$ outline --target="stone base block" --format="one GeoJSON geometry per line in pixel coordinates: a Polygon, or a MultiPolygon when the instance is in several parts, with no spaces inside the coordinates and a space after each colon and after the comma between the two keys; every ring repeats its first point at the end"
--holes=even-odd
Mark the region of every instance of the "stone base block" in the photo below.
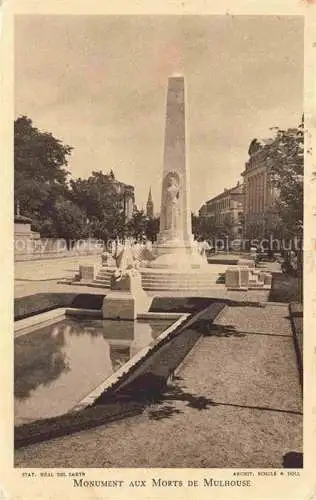
{"type": "Polygon", "coordinates": [[[249,274],[250,276],[249,268],[247,267],[241,267],[240,270],[240,285],[242,289],[248,289],[249,283],[249,274]]]}
{"type": "Polygon", "coordinates": [[[260,271],[258,276],[258,280],[264,282],[265,278],[266,272],[262,271],[260,271]]]}
{"type": "Polygon", "coordinates": [[[239,289],[240,287],[240,270],[237,266],[232,268],[228,268],[226,271],[225,276],[225,284],[228,289],[239,289]]]}
{"type": "Polygon", "coordinates": [[[267,289],[271,288],[272,279],[272,275],[264,271],[260,271],[246,266],[245,267],[235,266],[236,267],[227,268],[225,275],[225,284],[227,289],[230,290],[267,289]]]}
{"type": "Polygon", "coordinates": [[[249,284],[249,288],[252,289],[263,288],[264,283],[265,282],[256,280],[254,281],[250,281],[249,284]]]}
{"type": "Polygon", "coordinates": [[[111,290],[104,299],[102,309],[102,315],[103,319],[114,319],[131,320],[136,319],[137,315],[148,312],[153,298],[150,298],[144,290],[140,289],[133,291],[111,290]]]}
{"type": "Polygon", "coordinates": [[[271,287],[272,283],[272,277],[271,273],[265,273],[264,280],[264,285],[271,287]]]}
{"type": "Polygon", "coordinates": [[[95,279],[96,273],[96,269],[94,265],[80,265],[79,268],[79,277],[81,281],[92,281],[95,279]]]}
{"type": "Polygon", "coordinates": [[[190,269],[198,269],[209,266],[206,257],[201,255],[196,248],[188,246],[177,247],[155,246],[155,252],[156,258],[146,262],[144,267],[159,269],[170,269],[174,270],[177,269],[181,270],[190,269]]]}
{"type": "Polygon", "coordinates": [[[129,292],[117,291],[110,291],[104,299],[102,309],[102,315],[103,319],[111,319],[132,320],[136,319],[137,314],[136,307],[136,303],[135,299],[129,292]]]}

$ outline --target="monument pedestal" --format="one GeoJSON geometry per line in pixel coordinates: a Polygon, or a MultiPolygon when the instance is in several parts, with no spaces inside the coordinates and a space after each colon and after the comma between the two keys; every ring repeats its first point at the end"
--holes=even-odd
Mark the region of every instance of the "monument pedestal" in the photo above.
{"type": "Polygon", "coordinates": [[[154,247],[154,252],[157,257],[153,260],[147,262],[146,267],[160,269],[177,269],[181,270],[198,269],[207,266],[207,261],[198,251],[195,247],[187,246],[170,246],[165,245],[163,246],[158,246],[154,247]]]}
{"type": "Polygon", "coordinates": [[[91,282],[95,279],[97,271],[98,270],[96,265],[80,265],[79,268],[79,278],[81,282],[91,282]]]}
{"type": "Polygon", "coordinates": [[[106,296],[103,301],[102,310],[102,315],[103,319],[111,319],[132,320],[136,319],[138,313],[148,312],[152,300],[142,288],[141,279],[141,275],[139,271],[131,270],[133,271],[125,272],[118,280],[113,274],[113,278],[111,281],[111,291],[106,296]]]}
{"type": "Polygon", "coordinates": [[[184,76],[174,75],[169,78],[168,85],[166,107],[166,117],[163,172],[160,219],[160,228],[156,244],[153,248],[154,259],[146,262],[145,268],[173,270],[189,273],[196,269],[204,268],[207,264],[207,259],[199,253],[192,234],[190,200],[189,190],[190,186],[189,179],[189,169],[187,163],[186,138],[185,95],[184,76]]]}
{"type": "Polygon", "coordinates": [[[110,291],[104,299],[102,309],[102,315],[103,319],[124,320],[132,320],[136,319],[137,314],[135,304],[135,300],[131,293],[127,291],[110,291]]]}

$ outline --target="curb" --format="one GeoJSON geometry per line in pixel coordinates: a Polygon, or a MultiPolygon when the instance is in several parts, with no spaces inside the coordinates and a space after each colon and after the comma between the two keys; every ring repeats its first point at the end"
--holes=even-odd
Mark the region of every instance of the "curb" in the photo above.
{"type": "Polygon", "coordinates": [[[194,346],[197,340],[203,335],[199,328],[200,321],[213,322],[224,306],[224,303],[209,304],[211,305],[192,316],[182,317],[182,322],[157,345],[152,346],[142,363],[137,363],[130,373],[124,374],[110,390],[100,395],[92,405],[55,417],[28,423],[15,427],[14,432],[14,443],[15,449],[55,438],[69,435],[87,429],[103,425],[129,417],[141,414],[150,402],[150,398],[156,396],[164,389],[169,377],[194,346]]]}
{"type": "Polygon", "coordinates": [[[135,364],[128,373],[122,374],[122,376],[114,385],[104,392],[96,399],[94,404],[102,404],[122,399],[123,400],[130,399],[134,401],[148,401],[153,399],[164,390],[170,377],[174,374],[180,364],[182,363],[196,343],[203,334],[203,326],[212,324],[215,319],[225,306],[225,304],[216,302],[211,304],[199,312],[188,318],[168,335],[161,342],[153,344],[152,347],[140,362],[135,364]]]}
{"type": "Polygon", "coordinates": [[[138,415],[142,413],[144,409],[144,405],[138,402],[129,401],[127,402],[119,402],[103,406],[90,407],[74,413],[70,413],[49,419],[45,419],[15,427],[14,432],[14,445],[15,449],[59,437],[66,436],[73,433],[103,425],[115,421],[129,417],[138,415]]]}
{"type": "Polygon", "coordinates": [[[303,387],[303,305],[298,303],[289,303],[289,311],[292,330],[293,335],[293,339],[296,356],[297,363],[301,387],[303,387]]]}

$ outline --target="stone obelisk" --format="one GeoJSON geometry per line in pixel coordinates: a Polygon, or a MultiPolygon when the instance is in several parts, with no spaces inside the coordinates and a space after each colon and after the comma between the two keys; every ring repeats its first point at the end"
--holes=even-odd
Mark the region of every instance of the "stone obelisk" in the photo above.
{"type": "Polygon", "coordinates": [[[156,258],[152,263],[151,267],[162,268],[177,268],[200,267],[202,260],[197,253],[193,240],[191,222],[190,194],[189,189],[190,182],[186,146],[185,83],[183,76],[176,75],[169,77],[166,104],[166,116],[163,169],[160,224],[160,229],[154,250],[156,258]]]}

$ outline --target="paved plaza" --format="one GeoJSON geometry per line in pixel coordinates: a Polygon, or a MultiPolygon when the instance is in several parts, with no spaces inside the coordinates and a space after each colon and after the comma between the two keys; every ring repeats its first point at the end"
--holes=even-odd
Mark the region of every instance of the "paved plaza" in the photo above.
{"type": "MultiPolygon", "coordinates": [[[[15,453],[15,466],[20,467],[195,467],[199,468],[228,467],[282,467],[284,456],[290,452],[302,453],[302,399],[288,308],[288,304],[276,304],[268,302],[269,290],[228,291],[222,286],[216,286],[207,292],[199,293],[177,292],[157,292],[150,295],[165,296],[202,295],[215,298],[231,299],[236,301],[234,305],[226,306],[217,318],[209,334],[202,336],[179,368],[166,393],[162,394],[160,401],[147,407],[142,414],[75,434],[19,449],[15,453]]],[[[106,289],[58,284],[60,279],[73,277],[80,264],[100,264],[100,256],[83,257],[20,262],[15,263],[15,296],[20,297],[40,292],[69,292],[106,293],[106,289]]],[[[278,271],[278,265],[274,263],[268,266],[270,271],[278,271]]],[[[222,264],[217,271],[222,272],[222,264]]]]}
{"type": "Polygon", "coordinates": [[[100,293],[100,289],[96,291],[93,287],[73,286],[58,284],[58,280],[73,278],[78,269],[80,264],[101,264],[101,257],[97,255],[82,256],[59,258],[38,260],[22,261],[15,262],[14,269],[14,291],[15,297],[21,297],[41,292],[43,293],[52,292],[77,292],[100,293]]]}
{"type": "MultiPolygon", "coordinates": [[[[96,255],[90,256],[82,256],[59,258],[43,260],[23,261],[16,262],[14,268],[14,293],[15,297],[22,297],[39,293],[57,292],[86,293],[106,293],[106,289],[77,285],[70,285],[57,283],[61,280],[73,278],[78,269],[80,264],[90,265],[95,264],[101,264],[101,257],[96,255]]],[[[210,290],[183,292],[171,292],[165,291],[149,292],[148,294],[152,296],[209,296],[215,298],[219,298],[243,301],[267,302],[270,290],[227,291],[224,285],[218,285],[214,283],[210,290]]],[[[226,268],[221,264],[209,264],[212,268],[212,273],[220,275],[226,268]]],[[[280,267],[277,262],[266,263],[266,269],[271,272],[279,271],[280,267]]]]}

